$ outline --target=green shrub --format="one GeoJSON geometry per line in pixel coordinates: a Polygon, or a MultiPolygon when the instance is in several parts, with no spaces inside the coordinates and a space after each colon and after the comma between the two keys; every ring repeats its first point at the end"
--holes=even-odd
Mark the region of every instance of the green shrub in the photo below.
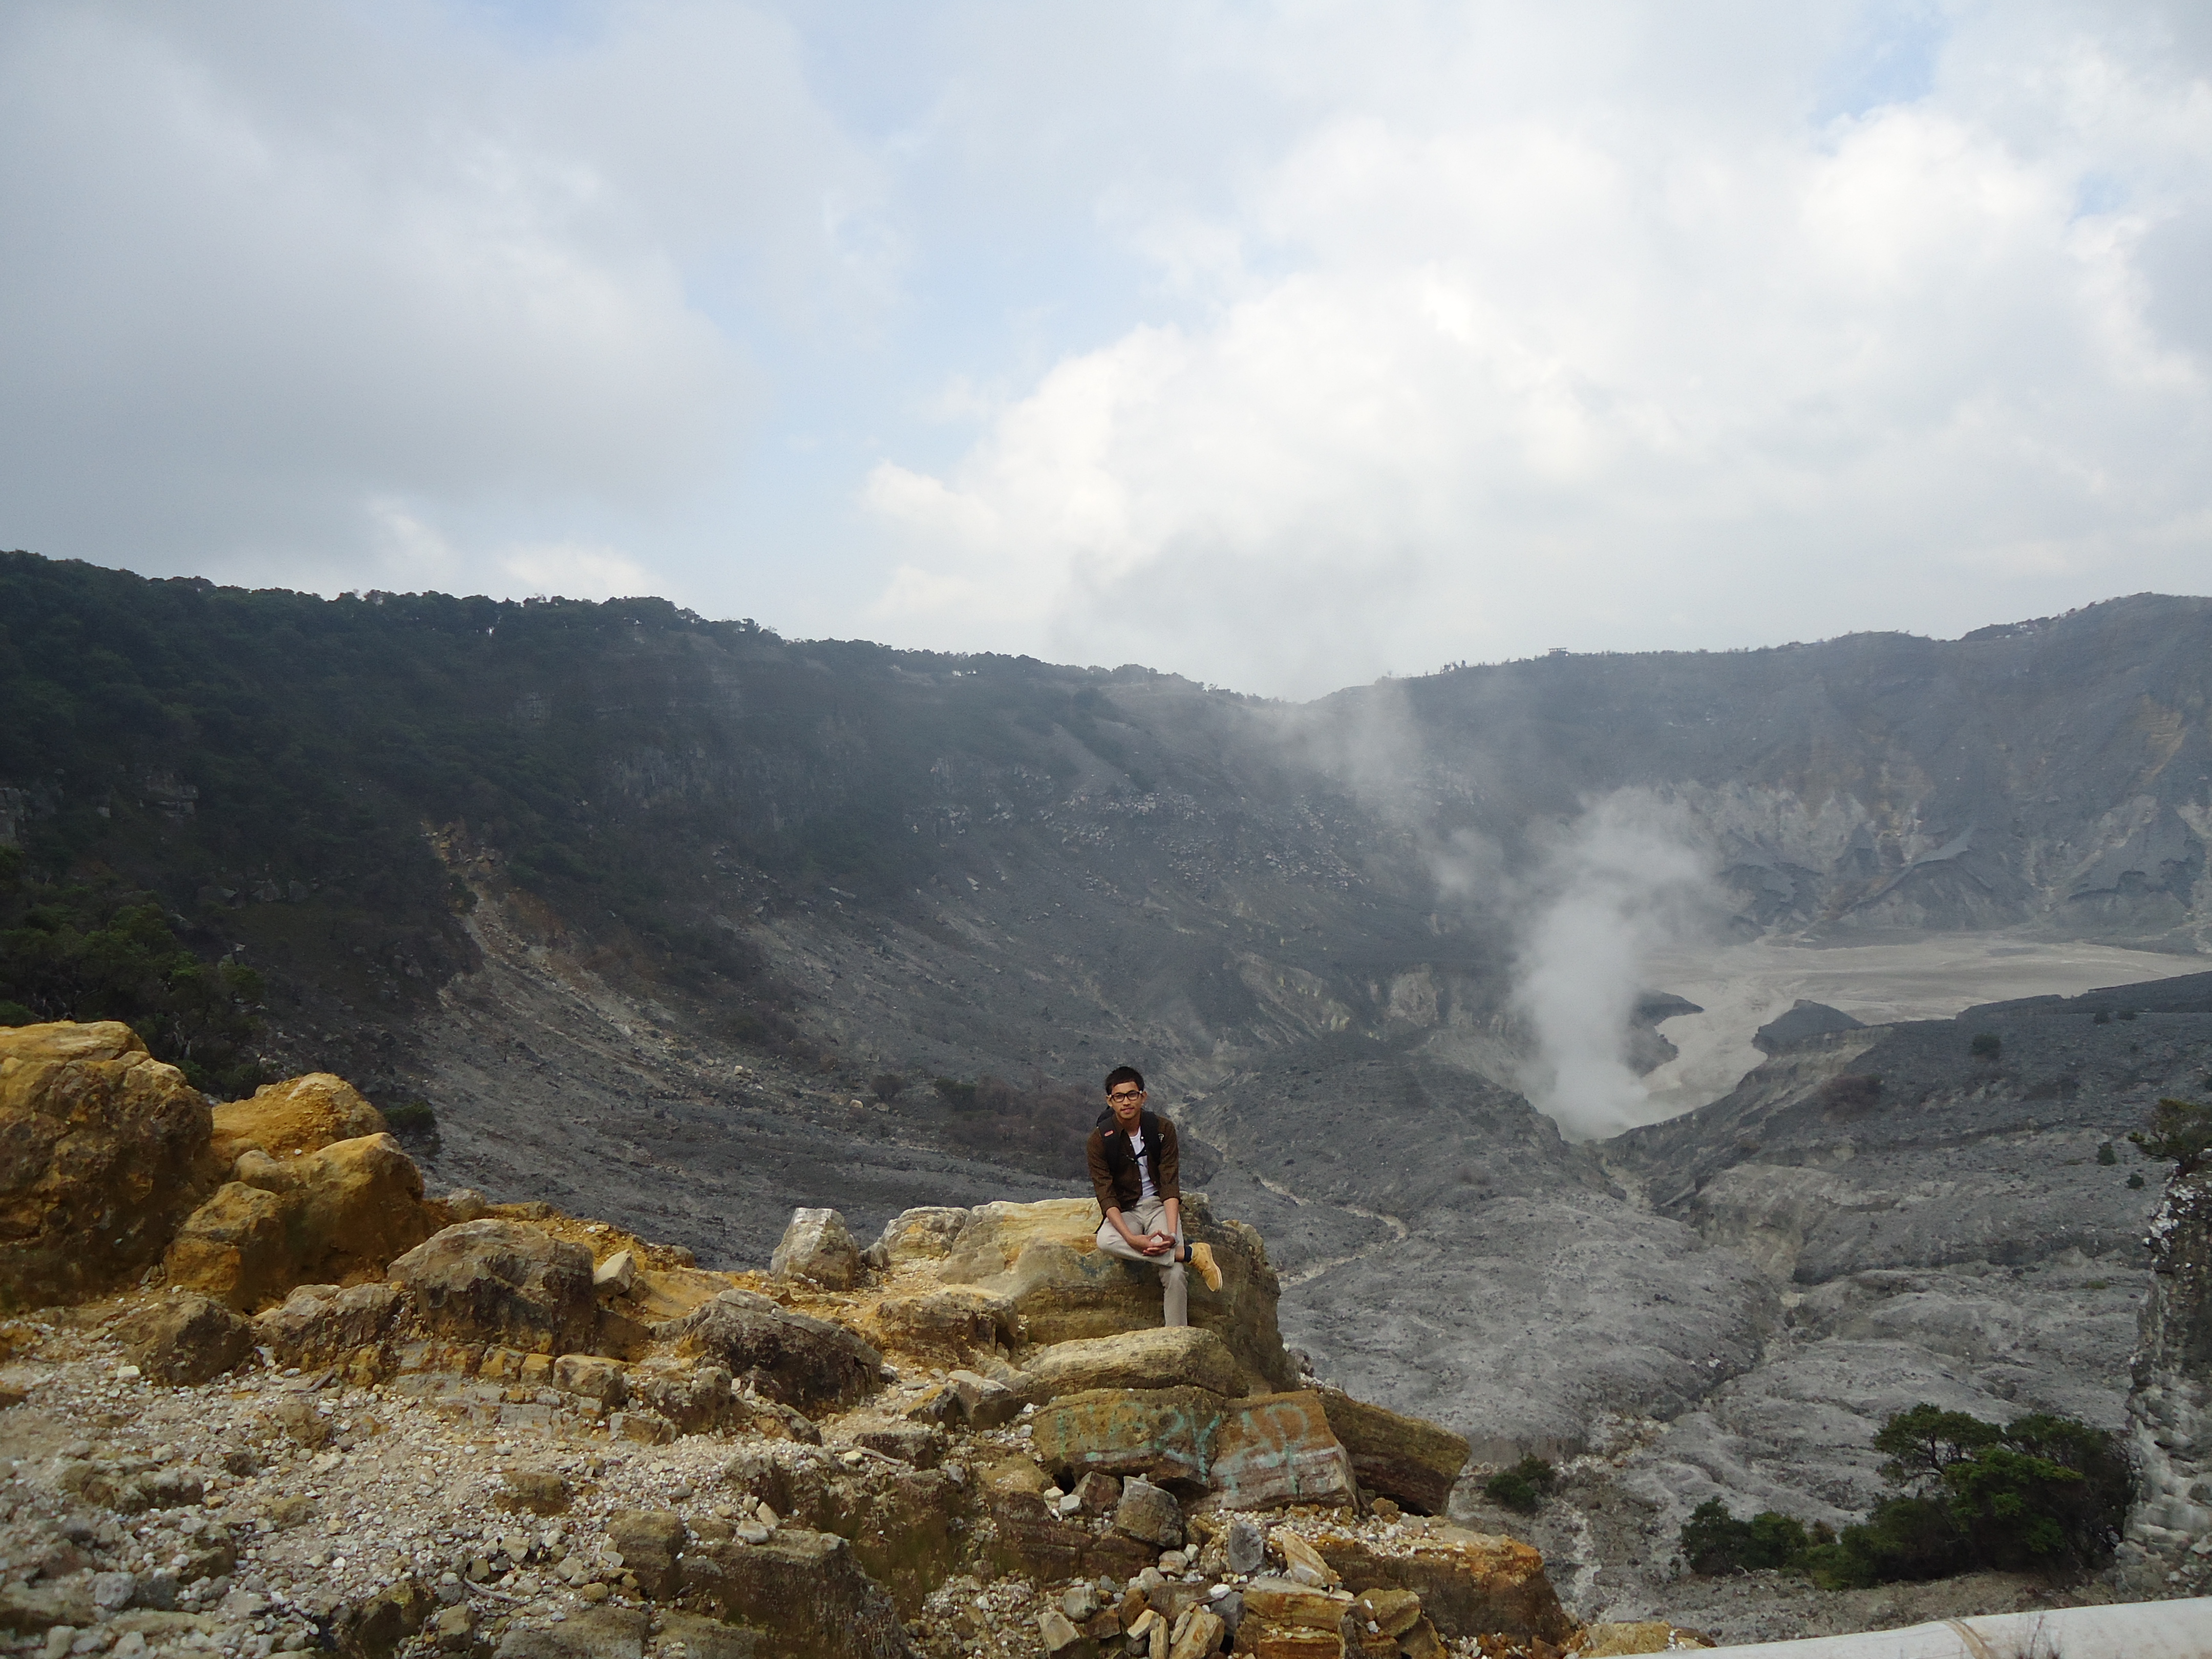
{"type": "Polygon", "coordinates": [[[2147,1184],[2141,1172],[2130,1172],[2125,1183],[2130,1189],[2140,1190],[2147,1184]]]}
{"type": "Polygon", "coordinates": [[[1504,1507],[1531,1514],[1556,1486],[1557,1473],[1553,1464],[1533,1454],[1522,1458],[1519,1462],[1489,1477],[1483,1485],[1484,1494],[1504,1507]]]}
{"type": "Polygon", "coordinates": [[[1823,1585],[1834,1589],[1940,1577],[1970,1571],[2079,1570],[2109,1559],[2130,1500],[2130,1474],[2116,1436],[2076,1420],[2037,1413],[2002,1425],[1924,1403],[1893,1416],[1875,1437],[1875,1448],[1889,1455],[1881,1474],[1905,1492],[1875,1504],[1864,1522],[1845,1528],[1832,1545],[1815,1545],[1802,1553],[1801,1563],[1823,1585]]]}
{"type": "Polygon", "coordinates": [[[1977,1059],[1994,1060],[2002,1056],[2002,1041],[1997,1034],[1988,1032],[1975,1034],[1970,1043],[1970,1053],[1977,1059]]]}
{"type": "Polygon", "coordinates": [[[0,1026],[21,1026],[39,1022],[39,1017],[20,1003],[8,1000],[0,1000],[0,1026]]]}
{"type": "Polygon", "coordinates": [[[2095,1159],[2100,1165],[2110,1166],[2117,1164],[2118,1160],[2114,1144],[2109,1140],[2100,1143],[2096,1150],[2095,1159]]]}
{"type": "Polygon", "coordinates": [[[430,1103],[419,1097],[411,1097],[384,1109],[383,1114],[388,1127],[395,1135],[416,1139],[435,1139],[438,1133],[437,1116],[430,1103]]]}
{"type": "Polygon", "coordinates": [[[1740,1571],[1796,1568],[1802,1565],[1816,1545],[1832,1540],[1833,1534],[1819,1524],[1811,1533],[1796,1519],[1772,1510],[1759,1513],[1748,1521],[1735,1518],[1721,1498],[1701,1503],[1680,1530],[1679,1545],[1692,1571],[1710,1576],[1740,1571]]]}
{"type": "Polygon", "coordinates": [[[2176,1176],[2190,1175],[2212,1160],[2212,1106],[2176,1098],[2162,1098],[2154,1109],[2148,1130],[2131,1132],[2127,1138],[2148,1158],[2176,1164],[2176,1176]]]}

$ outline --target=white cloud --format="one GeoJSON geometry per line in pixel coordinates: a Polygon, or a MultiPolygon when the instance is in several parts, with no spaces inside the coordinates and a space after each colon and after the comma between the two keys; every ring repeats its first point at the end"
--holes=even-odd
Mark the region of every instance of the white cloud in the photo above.
{"type": "Polygon", "coordinates": [[[649,577],[641,564],[612,547],[574,544],[552,544],[515,547],[506,550],[499,559],[500,568],[510,578],[530,587],[534,592],[593,599],[641,596],[649,592],[649,577]]]}
{"type": "Polygon", "coordinates": [[[823,201],[870,198],[872,166],[809,102],[793,32],[772,16],[737,5],[626,5],[581,38],[502,41],[428,4],[371,9],[247,3],[173,9],[73,3],[13,6],[0,25],[0,200],[11,252],[1,266],[0,536],[58,554],[331,587],[360,585],[392,550],[378,503],[394,498],[457,543],[453,580],[495,579],[501,546],[532,521],[649,513],[722,477],[759,390],[747,337],[824,307],[881,304],[874,258],[823,229],[823,201]]]}
{"type": "Polygon", "coordinates": [[[1747,643],[1879,625],[1948,631],[2145,587],[2202,587],[2212,514],[2212,30],[2200,5],[1966,0],[1682,1],[1413,0],[827,8],[781,0],[585,0],[553,8],[337,0],[33,0],[1,10],[0,545],[324,590],[421,583],[495,592],[558,570],[806,630],[1176,667],[1211,680],[1287,692],[1539,647],[1747,643]],[[609,549],[617,564],[547,564],[516,549],[609,549]]]}
{"type": "Polygon", "coordinates": [[[1898,619],[1940,627],[2148,586],[2203,586],[2212,461],[2203,331],[2160,326],[2159,275],[2141,256],[2147,239],[2212,225],[2212,104],[2201,64],[2154,31],[2065,9],[1954,13],[1925,97],[1821,120],[1810,109],[1840,27],[1761,28],[1752,8],[1706,8],[1674,43],[1644,8],[1398,8],[1365,34],[1284,23],[1274,73],[1315,110],[1227,209],[1194,221],[1180,210],[1140,232],[1167,280],[1194,288],[1181,317],[1066,356],[1000,409],[967,453],[939,470],[881,463],[865,492],[901,566],[876,611],[883,627],[1105,659],[1159,659],[1256,689],[1313,692],[1379,671],[1539,648],[1814,635],[1898,619]]]}

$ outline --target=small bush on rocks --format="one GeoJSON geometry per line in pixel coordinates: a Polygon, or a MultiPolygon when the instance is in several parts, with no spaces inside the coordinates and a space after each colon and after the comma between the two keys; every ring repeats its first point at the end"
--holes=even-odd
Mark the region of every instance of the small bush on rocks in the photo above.
{"type": "Polygon", "coordinates": [[[2127,1138],[2149,1158],[2175,1163],[2175,1176],[2188,1176],[2212,1161],[2212,1106],[2178,1098],[2162,1098],[2154,1110],[2148,1131],[2131,1132],[2127,1138]]]}
{"type": "Polygon", "coordinates": [[[1875,1438],[1875,1448],[1889,1455],[1883,1477],[1905,1491],[1876,1504],[1865,1522],[1845,1528],[1833,1544],[1814,1544],[1798,1562],[1825,1588],[1845,1588],[1941,1577],[1975,1570],[2060,1571],[2094,1566],[2110,1559],[2128,1504],[2131,1474],[2116,1436],[2075,1419],[2034,1413],[2002,1425],[1923,1403],[1892,1417],[1875,1438]]]}
{"type": "Polygon", "coordinates": [[[1834,1542],[1833,1531],[1818,1522],[1809,1532],[1799,1521],[1777,1511],[1763,1511],[1747,1522],[1735,1517],[1722,1499],[1714,1498],[1699,1504],[1680,1531],[1680,1549],[1692,1571],[1708,1577],[1740,1571],[1802,1567],[1813,1548],[1834,1542]]]}
{"type": "Polygon", "coordinates": [[[1977,1059],[1995,1060],[2002,1056],[2002,1039],[1996,1033],[1984,1032],[1974,1035],[1970,1042],[1970,1052],[1977,1059]]]}
{"type": "Polygon", "coordinates": [[[1482,1486],[1485,1495],[1503,1506],[1525,1513],[1533,1513],[1557,1484],[1557,1471],[1552,1463],[1532,1453],[1516,1464],[1489,1477],[1482,1486]]]}

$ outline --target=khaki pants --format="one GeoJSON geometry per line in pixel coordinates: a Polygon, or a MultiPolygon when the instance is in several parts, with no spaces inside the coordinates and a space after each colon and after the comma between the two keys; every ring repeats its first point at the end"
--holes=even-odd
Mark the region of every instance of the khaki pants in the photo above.
{"type": "MultiPolygon", "coordinates": [[[[1180,1224],[1176,1227],[1175,1248],[1169,1256],[1148,1256],[1129,1244],[1110,1220],[1103,1220],[1097,1234],[1097,1248],[1102,1252],[1159,1270],[1164,1289],[1164,1324],[1168,1327],[1188,1326],[1188,1290],[1183,1254],[1186,1242],[1180,1224]]],[[[1165,1204],[1158,1199],[1140,1200],[1122,1211],[1123,1220],[1140,1237],[1160,1229],[1165,1219],[1165,1204]]]]}

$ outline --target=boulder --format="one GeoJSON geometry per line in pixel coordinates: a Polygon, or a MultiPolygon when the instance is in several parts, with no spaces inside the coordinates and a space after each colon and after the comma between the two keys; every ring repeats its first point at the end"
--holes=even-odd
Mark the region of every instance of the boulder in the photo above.
{"type": "Polygon", "coordinates": [[[1292,1503],[1334,1505],[1354,1502],[1355,1489],[1348,1453],[1330,1432],[1320,1400],[1309,1390],[1234,1400],[1194,1388],[1146,1390],[1099,1390],[1063,1397],[1037,1409],[1033,1426],[1032,1449],[1046,1468],[1079,1474],[1093,1469],[1209,1490],[1217,1504],[1238,1510],[1292,1503]]]}
{"type": "Polygon", "coordinates": [[[170,1294],[131,1312],[118,1322],[113,1333],[149,1380],[169,1385],[198,1385],[230,1370],[254,1350],[254,1328],[229,1307],[199,1294],[170,1294]]]}
{"type": "Polygon", "coordinates": [[[1408,1589],[1419,1597],[1422,1613],[1447,1639],[1495,1634],[1522,1641],[1535,1638],[1562,1644],[1575,1627],[1547,1577],[1541,1554],[1531,1546],[1506,1537],[1446,1527],[1382,1554],[1351,1534],[1323,1530],[1310,1540],[1356,1595],[1379,1588],[1408,1589]]]}
{"type": "Polygon", "coordinates": [[[343,1287],[325,1283],[295,1286],[283,1304],[260,1315],[252,1323],[257,1345],[269,1348],[277,1365],[308,1368],[336,1364],[365,1348],[374,1348],[383,1343],[400,1322],[408,1305],[407,1296],[397,1286],[387,1282],[374,1282],[343,1287]]]}
{"type": "MultiPolygon", "coordinates": [[[[1044,1346],[1158,1327],[1162,1292],[1157,1271],[1097,1251],[1095,1235],[1099,1218],[1095,1200],[1085,1197],[1027,1204],[994,1203],[970,1210],[945,1257],[927,1269],[939,1283],[973,1285],[1011,1302],[1030,1341],[1044,1346]]],[[[1189,1322],[1217,1334],[1251,1378],[1273,1388],[1295,1388],[1298,1375],[1283,1346],[1277,1322],[1279,1286],[1258,1233],[1240,1223],[1216,1221],[1202,1194],[1190,1193],[1184,1199],[1184,1230],[1192,1239],[1211,1244],[1224,1279],[1220,1292],[1210,1291],[1194,1273],[1189,1275],[1189,1322]]]]}
{"type": "Polygon", "coordinates": [[[1467,1439],[1432,1423],[1354,1399],[1337,1389],[1317,1389],[1331,1430],[1349,1452],[1362,1492],[1386,1496],[1422,1514],[1443,1514],[1449,1495],[1471,1455],[1467,1439]]]}
{"type": "MultiPolygon", "coordinates": [[[[551,1373],[552,1386],[563,1392],[599,1401],[611,1409],[624,1405],[628,1397],[627,1382],[620,1364],[615,1360],[594,1355],[570,1354],[556,1358],[551,1373]]],[[[656,1411],[661,1408],[655,1401],[643,1402],[656,1411]]]]}
{"type": "Polygon", "coordinates": [[[409,1575],[376,1591],[351,1607],[340,1608],[331,1622],[333,1640],[337,1650],[356,1659],[391,1659],[425,1624],[439,1605],[428,1589],[417,1579],[409,1575]]]}
{"type": "Polygon", "coordinates": [[[1252,1510],[1295,1503],[1328,1506],[1355,1504],[1358,1492],[1349,1455],[1332,1432],[1319,1395],[1303,1389],[1228,1402],[1209,1449],[1206,1479],[1218,1503],[1231,1510],[1252,1510]]]}
{"type": "Polygon", "coordinates": [[[737,1541],[701,1545],[683,1556],[681,1599],[684,1607],[762,1632],[761,1652],[775,1659],[915,1659],[896,1607],[860,1567],[846,1539],[787,1524],[757,1545],[737,1541]]]}
{"type": "Polygon", "coordinates": [[[1048,1659],[1065,1659],[1074,1653],[1087,1639],[1060,1609],[1048,1607],[1037,1615],[1040,1644],[1048,1659]]]}
{"type": "Polygon", "coordinates": [[[942,1261],[950,1254],[956,1238],[969,1219],[970,1211],[950,1206],[924,1206],[905,1211],[887,1222],[868,1254],[880,1267],[894,1270],[922,1263],[942,1261]]]}
{"type": "Polygon", "coordinates": [[[1259,1572],[1266,1563],[1266,1534],[1259,1526],[1248,1519],[1238,1517],[1231,1522],[1224,1547],[1231,1571],[1249,1576],[1259,1572]]]}
{"type": "Polygon", "coordinates": [[[968,1365],[975,1357],[1013,1348],[1017,1339],[1016,1316],[1012,1303],[971,1285],[942,1286],[926,1282],[915,1289],[890,1291],[859,1310],[858,1323],[873,1344],[884,1352],[898,1353],[932,1365],[968,1365]]]}
{"type": "Polygon", "coordinates": [[[296,1224],[304,1265],[319,1279],[341,1279],[358,1273],[381,1275],[393,1259],[426,1241],[436,1229],[434,1214],[424,1205],[421,1171],[393,1137],[381,1133],[339,1141],[289,1160],[272,1159],[258,1173],[241,1157],[239,1178],[293,1198],[298,1205],[296,1224]]]}
{"type": "Polygon", "coordinates": [[[1093,1516],[1112,1514],[1121,1500],[1122,1483],[1113,1476],[1094,1470],[1085,1474],[1079,1480],[1071,1495],[1076,1499],[1076,1512],[1093,1516]]]}
{"type": "Polygon", "coordinates": [[[1243,1587],[1242,1591],[1248,1616],[1273,1626],[1337,1632],[1355,1599],[1350,1593],[1307,1585],[1285,1577],[1260,1577],[1243,1587]]]}
{"type": "Polygon", "coordinates": [[[1401,1636],[1423,1617],[1419,1597],[1410,1590],[1376,1586],[1356,1597],[1353,1611],[1363,1622],[1375,1623],[1380,1634],[1389,1637],[1401,1636]]]}
{"type": "Polygon", "coordinates": [[[614,1297],[627,1296],[636,1283],[637,1270],[634,1253],[627,1249],[616,1252],[595,1266],[593,1272],[594,1290],[599,1294],[614,1297]]]}
{"type": "Polygon", "coordinates": [[[1171,1646],[1169,1659],[1202,1659],[1218,1650],[1226,1629],[1225,1620],[1203,1607],[1193,1611],[1171,1646]]]}
{"type": "Polygon", "coordinates": [[[609,1541],[622,1556],[624,1568],[636,1577],[641,1593],[654,1600],[665,1600],[675,1595],[680,1582],[679,1558],[684,1547],[686,1530],[683,1519],[674,1510],[628,1509],[613,1511],[605,1522],[609,1541]]]}
{"type": "Polygon", "coordinates": [[[641,1659],[649,1622],[643,1610],[600,1606],[572,1610],[562,1622],[544,1626],[516,1625],[509,1629],[495,1649],[495,1659],[641,1659]]]}
{"type": "Polygon", "coordinates": [[[720,1620],[672,1610],[660,1614],[660,1652],[670,1659],[765,1659],[759,1632],[748,1628],[724,1624],[720,1620]]]}
{"type": "Polygon", "coordinates": [[[500,1489],[494,1495],[495,1504],[503,1510],[550,1516],[566,1513],[570,1507],[573,1493],[568,1480],[556,1470],[515,1468],[501,1472],[500,1489]]]}
{"type": "Polygon", "coordinates": [[[1062,1397],[1038,1408],[1033,1419],[1031,1445],[1035,1457],[1046,1468],[1077,1479],[1092,1470],[1121,1476],[1135,1475],[1194,1489],[1205,1486],[1209,1453],[1228,1401],[1224,1396],[1197,1389],[1100,1390],[1062,1397]]]}
{"type": "Polygon", "coordinates": [[[961,1419],[972,1429],[984,1430],[1002,1426],[1018,1415],[1024,1402],[1019,1395],[999,1381],[967,1370],[956,1370],[947,1375],[945,1385],[957,1401],[961,1419]]]}
{"type": "Polygon", "coordinates": [[[1162,1549],[1179,1548],[1183,1541],[1183,1525],[1181,1508],[1171,1493],[1139,1477],[1123,1482],[1114,1513],[1113,1527],[1123,1534],[1162,1549]]]}
{"type": "Polygon", "coordinates": [[[412,1294],[422,1325],[434,1333],[479,1341],[492,1340],[544,1354],[586,1351],[592,1346],[597,1317],[590,1250],[525,1223],[489,1218],[447,1228],[390,1263],[390,1278],[412,1294]]]}
{"type": "Polygon", "coordinates": [[[81,1578],[49,1583],[0,1585],[0,1628],[23,1636],[38,1636],[60,1625],[79,1629],[92,1625],[95,1617],[94,1601],[90,1589],[81,1578]]]}
{"type": "Polygon", "coordinates": [[[64,1022],[0,1029],[0,1310],[81,1301],[137,1279],[156,1261],[179,1224],[216,1184],[220,1167],[209,1150],[210,1116],[206,1103],[174,1067],[155,1060],[129,1027],[112,1022],[79,1024],[64,1022]]]}
{"type": "Polygon", "coordinates": [[[185,1220],[165,1254],[164,1267],[168,1282],[222,1300],[237,1310],[252,1310],[282,1296],[306,1273],[294,1244],[291,1225],[295,1207],[278,1194],[237,1182],[226,1182],[185,1220]]]}
{"type": "Polygon", "coordinates": [[[481,1190],[462,1188],[450,1190],[440,1202],[450,1222],[464,1222],[483,1218],[490,1213],[492,1206],[481,1190]]]}
{"type": "Polygon", "coordinates": [[[1241,1367],[1220,1337],[1213,1331],[1192,1325],[1181,1328],[1154,1327],[1109,1336],[1063,1341],[1033,1352],[1024,1359],[1022,1369],[1038,1380],[1049,1397],[1099,1389],[1135,1389],[1190,1386],[1231,1397],[1246,1392],[1241,1367]]]}
{"type": "Polygon", "coordinates": [[[392,1259],[424,1241],[433,1230],[433,1212],[423,1203],[420,1171],[392,1136],[380,1133],[330,1144],[296,1157],[278,1158],[253,1147],[240,1152],[234,1167],[238,1178],[225,1184],[184,1223],[164,1262],[170,1279],[245,1309],[265,1305],[301,1283],[382,1273],[392,1259]]]}
{"type": "Polygon", "coordinates": [[[315,1151],[336,1142],[385,1133],[388,1127],[381,1114],[344,1079],[319,1072],[261,1086],[249,1099],[218,1104],[212,1111],[212,1150],[226,1169],[249,1147],[278,1158],[315,1151]]]}
{"type": "Polygon", "coordinates": [[[831,1208],[797,1208],[771,1258],[770,1274],[776,1279],[803,1279],[828,1289],[849,1290],[859,1285],[864,1277],[860,1251],[840,1212],[831,1208]]]}
{"type": "Polygon", "coordinates": [[[709,1357],[767,1397],[798,1407],[824,1405],[842,1407],[856,1403],[877,1386],[884,1367],[881,1355],[860,1337],[837,1325],[787,1310],[769,1297],[729,1289],[682,1318],[656,1327],[655,1338],[672,1343],[678,1353],[709,1357]]]}

